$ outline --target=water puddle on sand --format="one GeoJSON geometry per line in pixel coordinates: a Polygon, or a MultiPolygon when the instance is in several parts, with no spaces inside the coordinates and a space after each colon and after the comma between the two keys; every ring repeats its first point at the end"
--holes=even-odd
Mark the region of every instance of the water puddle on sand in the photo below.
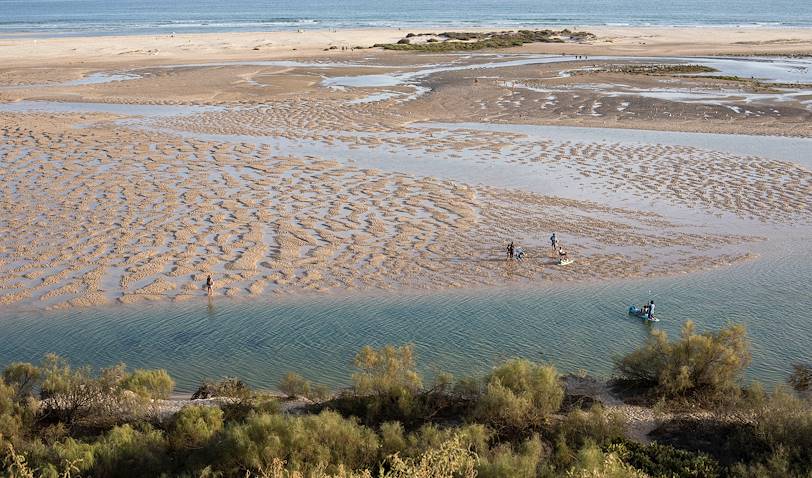
{"type": "Polygon", "coordinates": [[[140,75],[132,73],[113,73],[97,72],[86,75],[79,79],[56,83],[27,84],[11,86],[0,86],[0,90],[30,89],[39,88],[45,88],[66,87],[90,85],[97,85],[115,82],[127,81],[141,78],[140,75]]]}
{"type": "MultiPolygon", "coordinates": [[[[468,55],[464,58],[498,59],[499,61],[476,62],[462,65],[456,64],[436,65],[411,71],[381,74],[357,75],[326,77],[321,85],[332,88],[355,88],[386,87],[415,85],[434,74],[456,71],[484,69],[488,70],[531,65],[593,61],[608,62],[617,61],[639,63],[658,63],[697,64],[718,70],[704,75],[735,76],[743,78],[750,78],[769,83],[790,83],[812,84],[812,59],[779,58],[651,57],[598,56],[583,60],[574,56],[556,55],[484,55],[468,55]]],[[[789,101],[798,97],[812,96],[811,90],[789,90],[774,94],[751,94],[728,92],[701,92],[684,91],[628,90],[610,91],[606,95],[635,95],[672,101],[698,102],[712,104],[733,99],[741,99],[746,102],[759,101],[789,101]]],[[[569,71],[560,71],[559,76],[569,76],[569,71]]],[[[537,89],[533,91],[548,91],[537,89]]]]}
{"type": "Polygon", "coordinates": [[[680,132],[610,128],[578,127],[546,125],[491,124],[487,123],[431,123],[411,123],[412,127],[433,128],[442,128],[450,131],[461,130],[495,131],[524,134],[533,139],[552,139],[557,141],[621,143],[632,144],[658,144],[693,147],[713,151],[721,151],[746,156],[756,156],[799,164],[812,170],[812,138],[801,138],[770,136],[680,132]]]}
{"type": "Polygon", "coordinates": [[[171,117],[196,114],[213,111],[224,111],[224,107],[213,106],[179,105],[155,105],[104,103],[62,102],[52,101],[32,101],[24,100],[10,103],[0,103],[0,112],[27,113],[105,113],[129,116],[154,117],[171,117]]]}

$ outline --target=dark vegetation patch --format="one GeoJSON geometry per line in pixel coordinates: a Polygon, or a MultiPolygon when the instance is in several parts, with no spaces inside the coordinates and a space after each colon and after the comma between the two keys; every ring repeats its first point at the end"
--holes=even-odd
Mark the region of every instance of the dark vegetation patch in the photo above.
{"type": "Polygon", "coordinates": [[[633,74],[658,75],[709,73],[718,71],[716,69],[702,65],[692,64],[629,64],[627,65],[616,65],[606,68],[604,71],[633,74]]]}
{"type": "Polygon", "coordinates": [[[482,33],[478,32],[446,32],[438,34],[407,34],[406,38],[400,40],[396,43],[382,44],[376,44],[373,46],[391,50],[420,51],[437,52],[508,48],[515,47],[530,43],[550,43],[581,42],[595,39],[595,35],[589,32],[564,30],[559,31],[547,30],[525,30],[482,33]],[[413,40],[422,36],[430,36],[425,42],[417,42],[413,40]]]}

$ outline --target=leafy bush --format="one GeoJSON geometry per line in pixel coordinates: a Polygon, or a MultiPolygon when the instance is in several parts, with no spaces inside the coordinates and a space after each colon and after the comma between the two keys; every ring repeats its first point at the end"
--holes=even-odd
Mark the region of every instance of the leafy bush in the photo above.
{"type": "Polygon", "coordinates": [[[646,474],[625,463],[616,453],[603,453],[597,446],[589,446],[579,450],[576,466],[569,470],[566,475],[569,478],[648,478],[646,474]]]}
{"type": "Polygon", "coordinates": [[[538,436],[533,436],[521,444],[518,450],[514,451],[509,444],[499,445],[486,456],[481,456],[477,469],[479,478],[533,478],[537,476],[538,468],[545,453],[542,443],[538,436]]]}
{"type": "Polygon", "coordinates": [[[558,432],[572,449],[580,449],[589,442],[600,446],[624,437],[624,421],[620,415],[613,413],[606,414],[601,405],[595,404],[589,411],[585,411],[577,409],[569,412],[559,424],[558,432]]]}
{"type": "Polygon", "coordinates": [[[205,380],[192,395],[192,400],[213,398],[217,397],[224,398],[229,398],[237,400],[248,400],[252,394],[250,387],[237,378],[231,377],[227,377],[217,382],[205,380]]]}
{"type": "Polygon", "coordinates": [[[53,443],[46,448],[34,448],[30,462],[38,470],[41,478],[63,478],[68,470],[79,475],[90,472],[95,464],[95,445],[79,441],[72,438],[68,438],[53,443]]]}
{"type": "Polygon", "coordinates": [[[124,389],[131,391],[143,398],[152,399],[168,399],[174,387],[174,381],[165,370],[148,370],[136,369],[130,376],[123,380],[122,385],[124,389]]]}
{"type": "Polygon", "coordinates": [[[546,420],[548,416],[560,408],[564,394],[564,389],[560,383],[558,374],[553,366],[536,364],[524,359],[513,359],[496,368],[488,377],[484,393],[477,403],[474,413],[475,418],[481,422],[498,430],[521,430],[538,426],[546,420]]]}
{"type": "Polygon", "coordinates": [[[165,440],[161,432],[146,425],[143,429],[137,429],[128,424],[112,429],[97,442],[94,451],[94,461],[93,472],[94,476],[113,477],[132,477],[134,472],[142,476],[157,476],[170,468],[165,440]]]}
{"type": "Polygon", "coordinates": [[[789,379],[789,384],[797,391],[802,393],[812,390],[812,365],[800,363],[793,364],[793,372],[789,379]]]}
{"type": "Polygon", "coordinates": [[[122,385],[128,376],[124,365],[120,364],[113,367],[101,369],[97,374],[89,367],[74,368],[63,358],[50,353],[45,358],[41,367],[43,379],[40,390],[43,408],[46,414],[52,415],[69,427],[79,422],[87,426],[104,426],[124,420],[141,412],[140,402],[135,397],[126,395],[122,385]]]}
{"type": "Polygon", "coordinates": [[[484,426],[480,424],[470,424],[460,427],[443,427],[433,424],[426,424],[421,427],[415,432],[409,435],[407,441],[407,446],[403,453],[409,456],[414,456],[427,451],[432,448],[436,448],[455,437],[459,438],[460,442],[469,449],[477,453],[483,453],[488,450],[488,443],[491,437],[491,432],[484,426]]]}
{"type": "Polygon", "coordinates": [[[721,470],[718,462],[708,455],[675,448],[671,446],[655,443],[645,445],[634,442],[619,441],[608,446],[607,451],[616,455],[626,463],[654,478],[662,477],[673,478],[712,478],[720,476],[721,470]]]}
{"type": "Polygon", "coordinates": [[[17,394],[15,388],[0,382],[0,447],[5,447],[7,441],[11,441],[19,435],[22,429],[23,424],[20,416],[18,407],[15,401],[17,394]]]}
{"type": "Polygon", "coordinates": [[[397,454],[390,456],[387,462],[389,470],[381,474],[381,478],[473,478],[477,476],[475,468],[477,463],[476,456],[467,448],[463,445],[461,437],[454,437],[435,448],[429,449],[415,459],[403,459],[397,454]]]}
{"type": "Polygon", "coordinates": [[[288,372],[282,379],[279,384],[279,390],[286,394],[287,396],[292,398],[298,396],[309,396],[311,389],[311,384],[300,375],[293,372],[288,372]]]}
{"type": "Polygon", "coordinates": [[[413,345],[407,345],[399,347],[388,345],[376,350],[369,346],[364,346],[355,357],[354,364],[359,371],[352,375],[353,389],[357,395],[375,395],[379,396],[392,395],[399,395],[402,390],[411,393],[417,392],[422,387],[422,381],[415,368],[414,352],[413,345]]]}
{"type": "Polygon", "coordinates": [[[317,415],[295,417],[279,415],[257,414],[248,417],[244,423],[229,424],[224,431],[220,462],[224,463],[228,472],[254,473],[259,474],[273,466],[275,460],[285,461],[290,470],[309,471],[323,467],[329,472],[337,472],[339,463],[352,470],[370,466],[375,463],[378,455],[379,441],[377,436],[372,430],[333,412],[323,412],[317,415]]]}
{"type": "Polygon", "coordinates": [[[784,455],[790,466],[800,474],[805,473],[812,473],[812,407],[808,401],[801,400],[780,387],[774,391],[761,409],[756,412],[756,424],[755,428],[757,437],[765,440],[772,451],[773,456],[784,455]]]}
{"type": "Polygon", "coordinates": [[[365,345],[356,356],[354,362],[358,371],[352,375],[353,391],[356,396],[365,396],[370,398],[366,403],[366,417],[368,421],[373,422],[409,417],[416,413],[415,396],[421,391],[422,380],[415,368],[413,345],[407,345],[399,347],[388,345],[377,349],[365,345]]]}
{"type": "Polygon", "coordinates": [[[29,363],[15,362],[4,369],[3,374],[3,381],[15,390],[16,399],[19,401],[23,398],[31,395],[34,387],[38,385],[41,376],[41,372],[39,368],[29,363]]]}
{"type": "Polygon", "coordinates": [[[178,450],[203,448],[223,427],[223,411],[217,407],[195,406],[185,406],[173,418],[168,438],[172,448],[178,450]]]}
{"type": "Polygon", "coordinates": [[[655,330],[646,344],[641,348],[616,361],[616,367],[621,380],[646,388],[654,390],[663,396],[671,398],[685,397],[692,398],[729,398],[738,394],[740,380],[743,370],[751,363],[750,347],[744,326],[736,325],[724,328],[717,332],[700,334],[695,333],[693,323],[689,321],[683,325],[681,337],[678,341],[670,342],[663,331],[655,330]]]}

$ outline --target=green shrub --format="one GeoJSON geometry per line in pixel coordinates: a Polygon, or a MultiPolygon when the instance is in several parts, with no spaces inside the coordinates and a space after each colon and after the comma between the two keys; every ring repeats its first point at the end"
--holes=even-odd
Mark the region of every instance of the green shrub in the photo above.
{"type": "Polygon", "coordinates": [[[310,390],[311,391],[307,394],[307,398],[319,402],[327,400],[331,398],[332,394],[330,388],[324,385],[317,384],[315,385],[311,385],[310,390]]]}
{"type": "Polygon", "coordinates": [[[645,445],[634,442],[618,442],[607,447],[607,451],[614,454],[627,463],[655,478],[663,477],[670,478],[714,478],[720,476],[721,469],[717,461],[706,454],[677,449],[671,446],[655,443],[645,445]]]}
{"type": "Polygon", "coordinates": [[[807,401],[799,399],[787,391],[779,387],[771,395],[762,408],[756,411],[756,424],[755,428],[757,437],[763,439],[771,449],[773,456],[783,454],[793,469],[800,473],[812,473],[812,405],[807,401]]]}
{"type": "Polygon", "coordinates": [[[34,387],[37,386],[41,377],[41,372],[39,368],[29,363],[15,362],[4,369],[3,374],[3,381],[14,389],[16,397],[18,401],[32,394],[34,387]]]}
{"type": "Polygon", "coordinates": [[[564,395],[564,391],[557,372],[553,366],[536,364],[524,359],[513,359],[496,368],[488,377],[484,393],[477,403],[474,413],[475,418],[481,422],[498,430],[520,430],[536,427],[543,423],[549,416],[560,408],[564,395]]]}
{"type": "Polygon", "coordinates": [[[403,453],[407,448],[407,441],[404,433],[404,429],[401,423],[396,421],[394,422],[385,422],[381,424],[380,429],[381,452],[385,457],[396,453],[403,453]]]}
{"type": "Polygon", "coordinates": [[[625,463],[616,453],[604,453],[595,445],[585,447],[579,451],[577,459],[577,464],[566,473],[567,478],[648,478],[646,474],[625,463]]]}
{"type": "Polygon", "coordinates": [[[97,442],[94,451],[94,459],[93,474],[97,476],[110,477],[132,477],[134,472],[141,476],[157,476],[170,469],[165,441],[161,432],[146,425],[141,431],[127,424],[112,429],[97,442]]]}
{"type": "Polygon", "coordinates": [[[545,453],[542,443],[538,436],[534,436],[522,443],[518,450],[514,451],[509,444],[499,445],[486,456],[480,455],[480,460],[477,469],[479,478],[535,478],[540,464],[545,453]]]}
{"type": "Polygon", "coordinates": [[[143,398],[152,399],[168,399],[174,387],[174,382],[167,372],[161,369],[157,370],[148,370],[136,369],[130,376],[123,380],[122,385],[125,389],[133,392],[143,398]]]}
{"type": "Polygon", "coordinates": [[[178,450],[203,448],[223,427],[223,411],[217,407],[195,406],[185,406],[173,418],[168,438],[171,448],[178,450]]]}
{"type": "Polygon", "coordinates": [[[0,383],[0,446],[5,446],[5,442],[9,442],[15,439],[20,435],[22,428],[22,421],[20,416],[18,407],[15,401],[17,397],[17,391],[13,386],[0,383]]]}
{"type": "Polygon", "coordinates": [[[388,345],[376,350],[369,346],[364,346],[355,357],[354,364],[359,371],[352,375],[353,389],[357,395],[376,395],[380,396],[392,394],[397,395],[402,390],[413,393],[419,391],[422,386],[422,381],[415,368],[413,344],[399,347],[388,345]]]}
{"type": "Polygon", "coordinates": [[[387,461],[388,471],[380,474],[381,478],[473,478],[477,476],[475,468],[477,463],[476,456],[467,448],[463,445],[461,437],[454,437],[435,448],[429,449],[414,459],[403,459],[398,455],[391,456],[387,461]]]}
{"type": "Polygon", "coordinates": [[[729,476],[739,478],[807,478],[812,476],[812,472],[794,472],[791,467],[786,451],[778,449],[775,453],[768,457],[762,462],[748,464],[738,463],[731,467],[729,476]]]}
{"type": "Polygon", "coordinates": [[[63,478],[65,470],[70,470],[78,476],[90,472],[93,468],[95,464],[95,446],[91,444],[85,443],[68,437],[67,439],[53,443],[44,450],[45,455],[31,460],[39,471],[41,478],[63,478]]]}
{"type": "Polygon", "coordinates": [[[731,398],[738,395],[741,374],[751,361],[750,347],[744,326],[736,325],[721,329],[718,333],[695,334],[693,322],[689,321],[683,325],[681,337],[678,341],[670,342],[663,331],[655,330],[646,344],[641,348],[616,361],[616,367],[621,380],[646,388],[654,389],[663,396],[670,398],[686,397],[691,398],[731,398]]]}
{"type": "Polygon", "coordinates": [[[371,466],[377,461],[379,445],[378,437],[372,430],[333,412],[322,412],[321,414],[295,417],[279,415],[258,414],[249,416],[244,423],[231,424],[225,428],[220,460],[230,473],[258,473],[273,466],[275,460],[285,461],[290,470],[310,471],[324,467],[331,472],[337,471],[340,464],[349,469],[357,469],[371,466]]]}
{"type": "Polygon", "coordinates": [[[812,390],[812,365],[800,363],[793,364],[793,372],[789,379],[789,384],[797,391],[802,393],[812,390]]]}
{"type": "Polygon", "coordinates": [[[310,395],[311,387],[310,383],[301,376],[293,372],[288,372],[282,379],[279,384],[279,390],[286,394],[289,397],[306,396],[310,395]]]}
{"type": "Polygon", "coordinates": [[[79,422],[86,426],[95,426],[104,427],[138,415],[142,412],[142,404],[132,397],[127,396],[122,385],[128,377],[125,366],[121,364],[99,370],[97,374],[89,367],[74,368],[63,358],[53,354],[48,354],[43,361],[41,368],[43,378],[40,390],[44,412],[56,418],[70,427],[79,422]]]}
{"type": "Polygon", "coordinates": [[[407,345],[399,347],[389,345],[376,349],[366,345],[355,357],[354,363],[358,371],[352,375],[353,391],[356,396],[369,397],[365,404],[367,421],[372,423],[394,419],[408,419],[418,413],[418,404],[415,399],[422,386],[422,380],[415,368],[413,345],[407,345]]]}
{"type": "Polygon", "coordinates": [[[435,424],[428,423],[422,426],[416,432],[409,434],[407,441],[408,445],[405,454],[409,456],[416,456],[421,453],[424,453],[430,449],[439,447],[444,443],[449,441],[456,436],[466,448],[476,453],[483,453],[488,450],[488,443],[492,434],[484,425],[478,424],[470,424],[460,427],[441,427],[435,424]]]}
{"type": "Polygon", "coordinates": [[[236,400],[248,400],[252,395],[251,388],[238,378],[226,377],[218,382],[205,380],[192,395],[192,400],[213,398],[217,397],[222,398],[228,398],[236,400]]]}
{"type": "Polygon", "coordinates": [[[568,413],[558,425],[558,432],[572,449],[580,449],[588,442],[601,446],[624,437],[624,422],[621,416],[615,413],[605,413],[602,406],[596,404],[588,411],[576,409],[568,413]]]}

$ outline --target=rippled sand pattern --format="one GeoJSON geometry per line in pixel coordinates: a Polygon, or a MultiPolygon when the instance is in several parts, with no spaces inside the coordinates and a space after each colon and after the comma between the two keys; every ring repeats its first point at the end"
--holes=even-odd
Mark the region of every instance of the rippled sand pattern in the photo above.
{"type": "Polygon", "coordinates": [[[677,273],[728,263],[748,256],[735,246],[751,239],[737,236],[687,233],[659,215],[528,193],[345,166],[325,158],[276,156],[270,146],[193,140],[113,126],[100,116],[3,114],[0,159],[4,167],[0,193],[0,304],[35,308],[101,304],[109,301],[180,300],[206,295],[203,286],[207,273],[214,274],[216,295],[237,296],[341,289],[466,287],[543,279],[567,280],[677,273]],[[560,232],[577,263],[560,268],[549,255],[546,238],[552,229],[560,232]],[[503,247],[511,238],[528,251],[522,262],[504,260],[503,247]]]}
{"type": "Polygon", "coordinates": [[[452,132],[441,129],[415,129],[402,126],[403,117],[380,106],[351,107],[339,102],[310,102],[301,99],[281,102],[273,107],[246,108],[164,120],[158,124],[166,128],[212,134],[273,136],[281,138],[347,145],[350,149],[367,148],[386,151],[417,151],[440,160],[444,154],[451,158],[467,158],[482,161],[501,161],[544,165],[577,181],[600,181],[600,187],[612,191],[625,191],[640,198],[665,199],[674,204],[768,222],[809,222],[812,217],[812,172],[794,163],[681,146],[622,143],[585,143],[549,140],[534,140],[522,134],[456,129],[452,132]]]}

